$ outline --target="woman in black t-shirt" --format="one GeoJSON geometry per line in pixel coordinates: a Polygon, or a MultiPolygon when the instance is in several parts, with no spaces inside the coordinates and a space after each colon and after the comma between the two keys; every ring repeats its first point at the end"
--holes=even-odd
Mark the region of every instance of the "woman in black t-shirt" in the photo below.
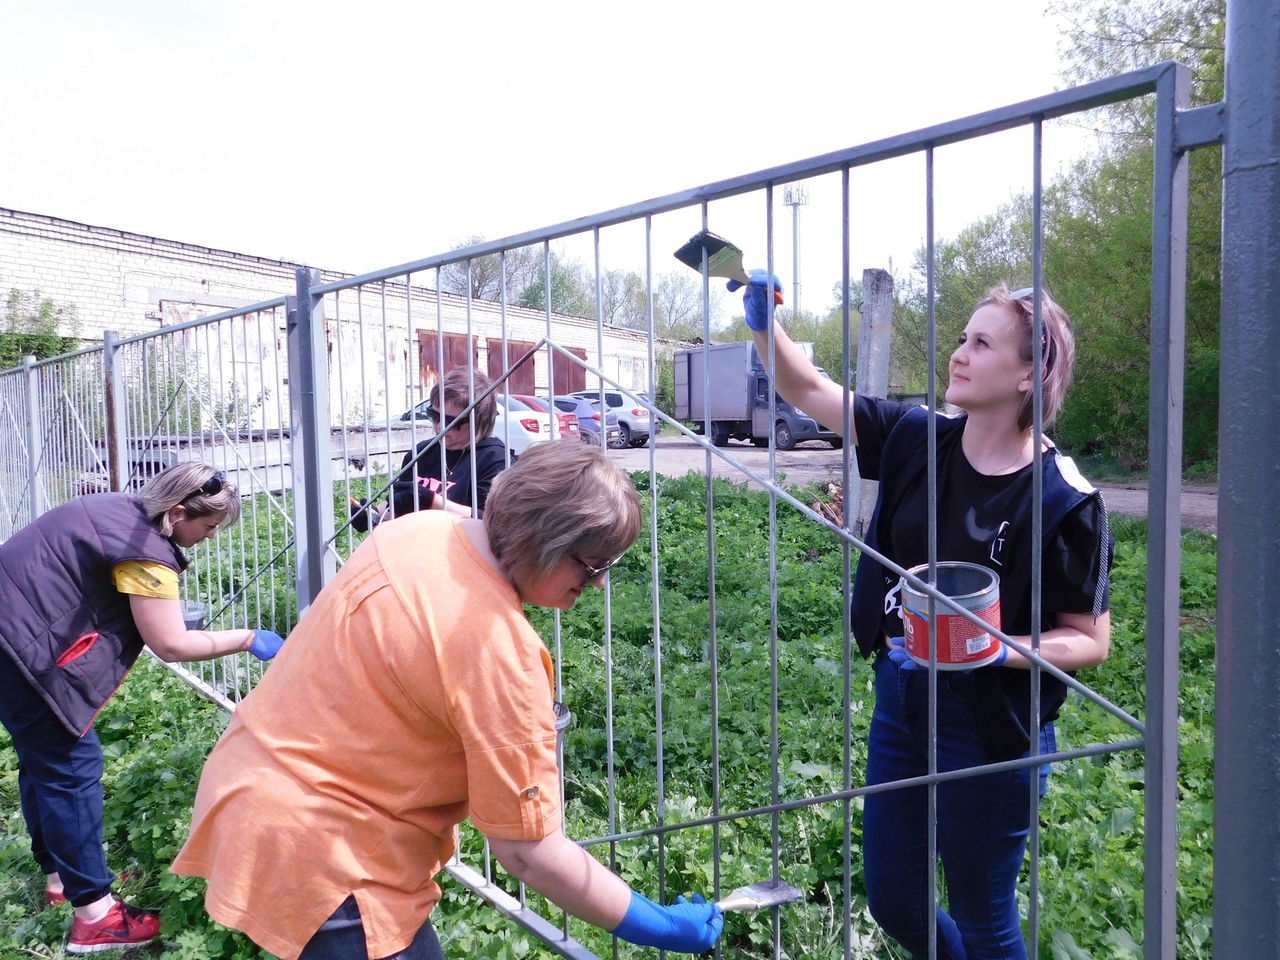
{"type": "MultiPolygon", "coordinates": [[[[422,509],[444,510],[465,517],[471,517],[474,504],[476,516],[483,516],[485,502],[493,480],[515,457],[508,458],[506,445],[492,433],[496,417],[497,397],[491,392],[477,403],[471,418],[463,418],[444,433],[423,441],[405,455],[400,471],[393,482],[390,503],[379,510],[370,510],[366,501],[351,501],[352,526],[363,531],[385,519],[422,509]]],[[[482,394],[493,384],[483,373],[459,366],[448,372],[429,394],[430,418],[438,431],[455,420],[470,402],[472,377],[476,396],[482,394]]]]}
{"type": "MultiPolygon", "coordinates": [[[[1110,537],[1102,498],[1047,439],[1038,445],[1032,431],[1034,290],[1010,291],[1001,283],[978,304],[950,358],[946,398],[959,415],[930,414],[925,408],[855,395],[821,375],[781,329],[773,329],[776,389],[784,399],[841,433],[847,408],[862,477],[882,481],[866,543],[903,570],[928,561],[928,427],[933,418],[936,439],[938,560],[977,563],[999,572],[1003,631],[1026,648],[1032,647],[1033,460],[1039,454],[1043,467],[1039,656],[1067,673],[1099,664],[1108,654],[1110,537]]],[[[1015,891],[1032,812],[1029,802],[1033,765],[937,783],[937,849],[945,870],[947,908],[929,916],[928,800],[926,786],[866,794],[863,815],[864,861],[870,911],[879,924],[917,957],[928,956],[929,922],[936,921],[938,957],[1026,958],[1015,891]]],[[[1053,724],[1067,687],[1052,675],[1041,674],[1041,715],[1030,719],[1030,660],[1005,644],[994,663],[977,669],[940,671],[937,678],[937,770],[943,772],[1029,756],[1031,737],[1038,728],[1039,754],[1056,751],[1053,724]]],[[[929,675],[901,649],[899,574],[864,556],[859,561],[853,601],[854,630],[863,656],[875,655],[876,695],[868,748],[867,785],[928,775],[929,675]]],[[[1052,424],[1071,378],[1075,344],[1067,314],[1042,290],[1042,421],[1052,424]]],[[[747,322],[761,357],[769,357],[769,295],[781,285],[755,270],[744,294],[747,322]]]]}

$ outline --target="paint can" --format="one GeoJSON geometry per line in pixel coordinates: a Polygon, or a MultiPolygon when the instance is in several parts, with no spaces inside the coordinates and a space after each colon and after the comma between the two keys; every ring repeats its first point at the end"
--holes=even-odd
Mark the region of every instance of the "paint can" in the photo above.
{"type": "Polygon", "coordinates": [[[185,626],[187,630],[199,630],[203,629],[210,611],[210,605],[201,601],[181,600],[181,608],[185,626]]]}
{"type": "MultiPolygon", "coordinates": [[[[941,670],[964,670],[983,666],[995,660],[1001,652],[1001,642],[992,634],[940,603],[934,602],[937,621],[937,667],[941,670]]],[[[975,615],[991,628],[1000,629],[1001,623],[998,574],[983,565],[960,562],[940,562],[936,564],[937,583],[931,584],[936,590],[975,615]]],[[[903,577],[900,591],[904,632],[904,648],[916,663],[929,664],[929,596],[916,590],[903,577]]],[[[927,563],[910,568],[908,573],[928,583],[929,567],[927,563]]]]}

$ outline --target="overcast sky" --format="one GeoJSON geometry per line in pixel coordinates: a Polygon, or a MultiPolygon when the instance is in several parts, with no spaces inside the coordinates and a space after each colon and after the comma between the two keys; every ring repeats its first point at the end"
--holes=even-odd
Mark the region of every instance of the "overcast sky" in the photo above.
{"type": "MultiPolygon", "coordinates": [[[[550,0],[545,3],[247,0],[2,0],[0,15],[0,206],[175,240],[358,273],[437,254],[473,233],[495,239],[960,117],[1060,89],[1058,24],[1045,15],[1042,0],[738,3],[656,0],[631,4],[550,0]]],[[[936,163],[938,232],[948,235],[1030,185],[1030,136],[1023,131],[987,143],[940,150],[936,163]]],[[[855,269],[905,263],[923,238],[923,163],[916,157],[855,178],[855,269]]],[[[807,309],[824,307],[839,272],[839,199],[833,182],[809,184],[811,203],[801,214],[801,260],[807,309]]],[[[738,226],[729,210],[712,222],[763,263],[763,202],[746,201],[758,228],[738,226]]],[[[1087,131],[1067,126],[1046,132],[1048,173],[1089,146],[1087,131]]],[[[655,270],[672,268],[666,249],[697,227],[695,211],[655,232],[655,270]]],[[[791,284],[791,211],[779,206],[776,254],[779,273],[791,284]]],[[[620,242],[611,266],[642,267],[620,242]]]]}

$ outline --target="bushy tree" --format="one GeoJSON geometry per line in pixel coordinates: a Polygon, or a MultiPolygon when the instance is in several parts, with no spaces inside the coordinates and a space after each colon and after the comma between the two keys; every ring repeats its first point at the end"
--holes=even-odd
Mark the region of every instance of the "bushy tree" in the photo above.
{"type": "MultiPolygon", "coordinates": [[[[469,295],[476,300],[497,301],[501,299],[503,275],[505,270],[507,300],[511,303],[519,302],[526,289],[542,270],[542,249],[538,246],[514,249],[503,254],[492,254],[446,265],[439,270],[439,283],[441,291],[461,296],[469,295]]],[[[452,250],[460,250],[480,244],[486,239],[481,235],[473,235],[453,245],[452,250]]]]}
{"type": "MultiPolygon", "coordinates": [[[[1043,198],[1044,276],[1048,289],[1072,314],[1078,345],[1075,384],[1054,431],[1066,448],[1088,452],[1103,451],[1134,468],[1145,465],[1149,422],[1153,192],[1153,117],[1150,99],[1125,102],[1094,113],[1100,129],[1099,150],[1045,189],[1043,198]]],[[[1067,21],[1064,78],[1081,83],[1174,58],[1192,66],[1194,103],[1216,102],[1222,92],[1224,0],[1139,0],[1117,4],[1107,0],[1074,0],[1054,8],[1067,21]]],[[[1187,463],[1213,459],[1216,448],[1221,190],[1220,151],[1208,148],[1190,154],[1184,450],[1187,463]]],[[[945,383],[945,359],[974,306],[992,284],[1030,285],[1032,278],[1032,208],[1025,194],[935,245],[935,308],[941,390],[945,383]]],[[[927,380],[925,257],[921,250],[907,276],[897,278],[901,308],[895,311],[893,351],[895,376],[924,390],[927,380]]]]}
{"type": "Polygon", "coordinates": [[[26,291],[11,287],[6,301],[3,328],[0,332],[0,369],[9,369],[21,364],[23,357],[30,355],[39,358],[49,358],[77,349],[80,345],[78,335],[80,324],[76,305],[67,303],[61,303],[42,295],[40,290],[26,291]]]}

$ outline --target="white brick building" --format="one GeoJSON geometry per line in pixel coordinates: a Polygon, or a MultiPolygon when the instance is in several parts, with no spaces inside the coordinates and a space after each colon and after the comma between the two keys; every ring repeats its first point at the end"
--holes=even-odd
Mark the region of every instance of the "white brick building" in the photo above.
{"type": "MultiPolygon", "coordinates": [[[[295,264],[0,208],[0,292],[36,290],[60,304],[74,304],[80,321],[80,330],[57,332],[98,341],[108,329],[125,338],[295,293],[295,264]]],[[[428,280],[429,272],[416,278],[407,304],[404,281],[373,285],[325,298],[326,332],[330,342],[332,415],[336,419],[372,418],[397,413],[423,396],[436,376],[437,334],[455,354],[470,339],[474,361],[480,370],[500,369],[503,324],[499,304],[473,300],[468,321],[466,299],[417,285],[428,280]],[[339,364],[349,371],[340,386],[332,373],[339,364]]],[[[639,392],[648,389],[648,339],[642,333],[607,326],[603,332],[603,359],[595,322],[554,314],[550,338],[626,388],[639,392]]],[[[271,345],[283,352],[285,329],[283,310],[247,318],[251,336],[221,344],[221,353],[234,359],[232,377],[250,397],[266,383],[260,370],[277,367],[271,345]]],[[[508,305],[504,327],[512,360],[549,332],[545,313],[508,305]]],[[[540,351],[511,392],[548,388],[546,350],[540,351]]],[[[578,368],[561,370],[557,361],[557,390],[595,388],[597,379],[578,368]]],[[[335,281],[351,275],[322,269],[322,282],[335,281]]]]}

